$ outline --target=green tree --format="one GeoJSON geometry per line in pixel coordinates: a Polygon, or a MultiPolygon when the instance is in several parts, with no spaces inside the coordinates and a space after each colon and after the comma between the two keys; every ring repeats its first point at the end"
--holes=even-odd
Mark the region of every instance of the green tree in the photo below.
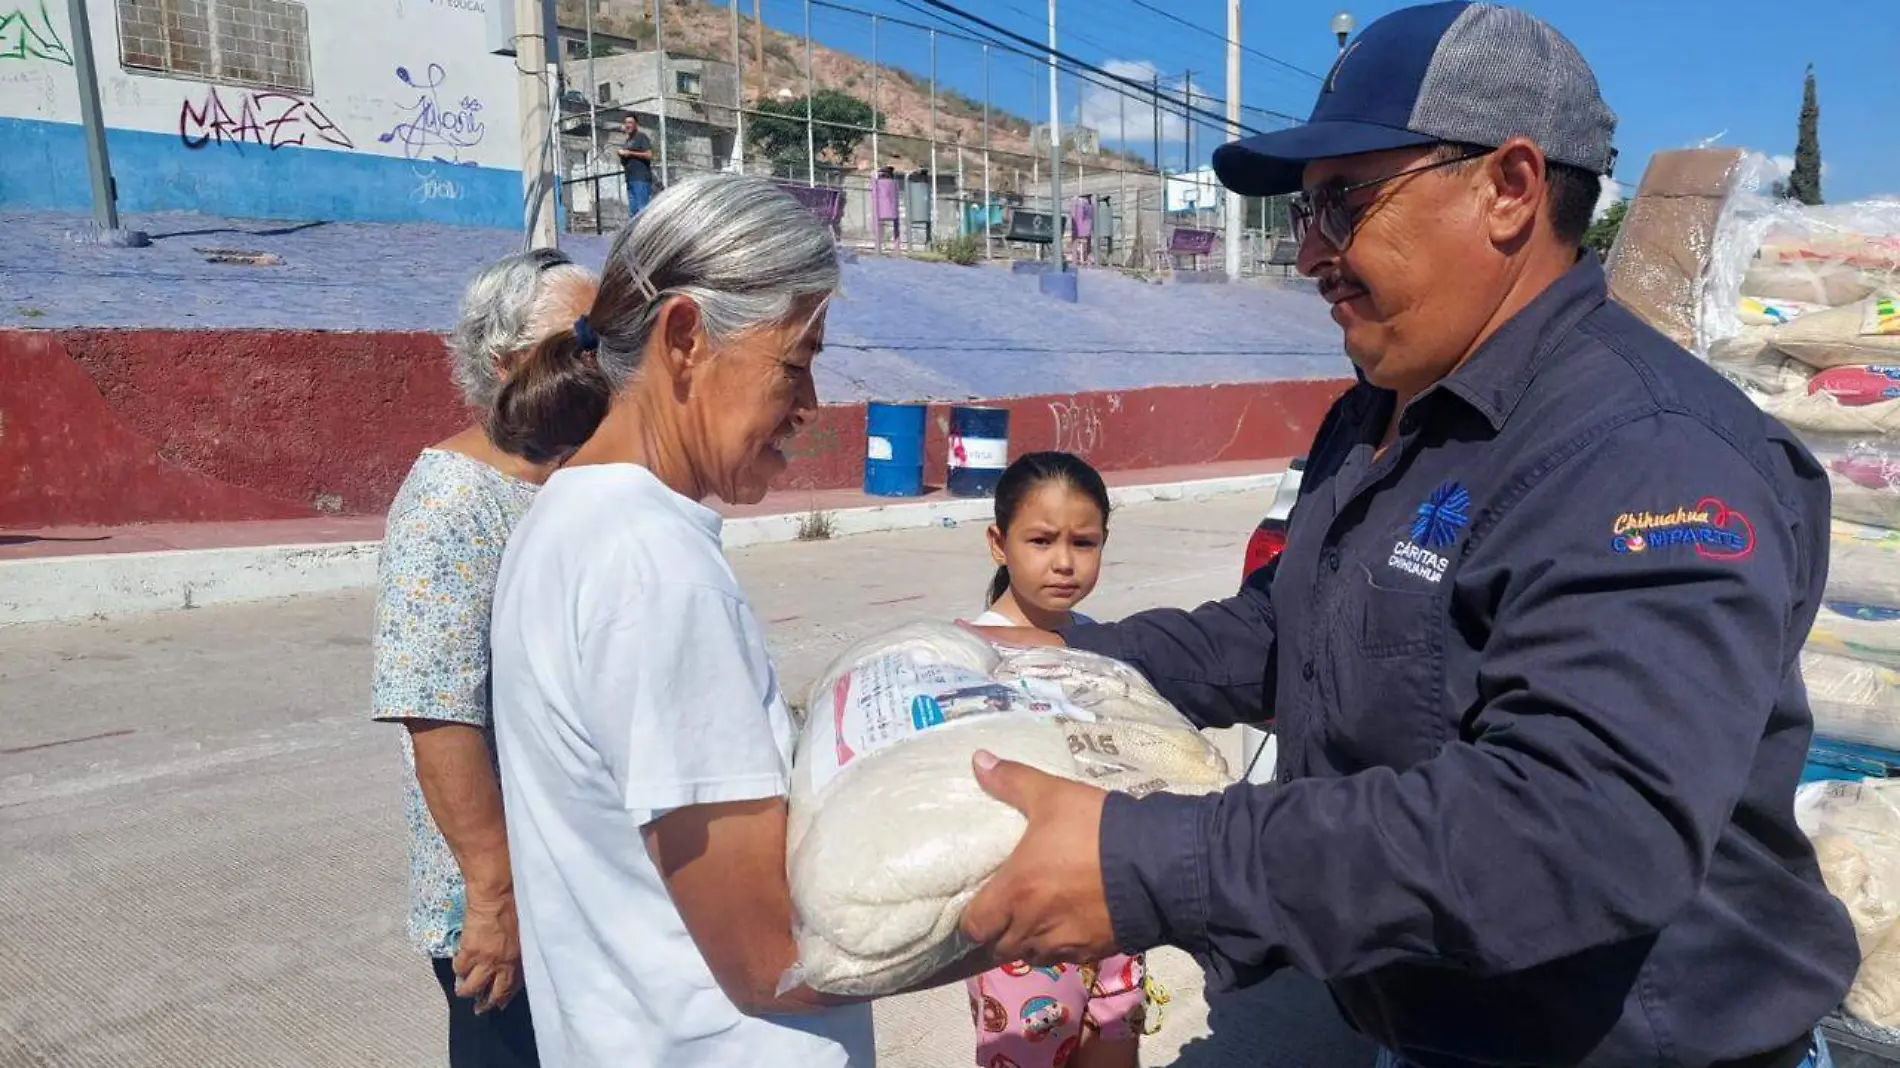
{"type": "MultiPolygon", "coordinates": [[[[879,130],[884,129],[882,116],[876,114],[868,103],[839,90],[825,88],[811,96],[812,141],[820,157],[839,164],[847,164],[875,121],[879,130]]],[[[757,105],[758,114],[748,118],[746,131],[748,144],[776,162],[803,165],[806,161],[806,100],[800,96],[789,99],[767,99],[757,105]]]]}
{"type": "Polygon", "coordinates": [[[1625,199],[1619,199],[1604,211],[1603,215],[1594,221],[1588,229],[1583,239],[1584,246],[1594,250],[1601,256],[1607,256],[1614,245],[1627,213],[1629,202],[1625,199]]]}
{"type": "Polygon", "coordinates": [[[1807,68],[1793,168],[1786,187],[1788,197],[1810,206],[1823,204],[1821,181],[1821,152],[1818,135],[1819,110],[1814,69],[1811,63],[1807,68]]]}

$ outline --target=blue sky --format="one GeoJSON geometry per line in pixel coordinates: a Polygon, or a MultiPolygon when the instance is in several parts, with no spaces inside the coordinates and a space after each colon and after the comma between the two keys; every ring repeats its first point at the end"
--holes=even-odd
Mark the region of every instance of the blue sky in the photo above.
{"type": "MultiPolygon", "coordinates": [[[[1620,118],[1618,178],[1633,188],[1652,152],[1710,141],[1786,156],[1793,152],[1804,68],[1813,61],[1819,80],[1825,194],[1831,202],[1900,192],[1900,11],[1892,0],[1812,0],[1807,4],[1752,0],[1525,0],[1520,4],[1554,24],[1577,44],[1596,69],[1607,99],[1620,118]]],[[[1123,0],[1059,0],[1059,46],[1082,59],[1142,77],[1155,70],[1178,95],[1183,71],[1192,69],[1196,90],[1226,95],[1223,43],[1123,0]]],[[[1336,50],[1328,25],[1342,0],[1249,0],[1242,35],[1244,44],[1304,70],[1324,73],[1336,50]]],[[[1243,104],[1304,117],[1309,110],[1318,82],[1257,56],[1243,55],[1243,104]]],[[[1021,58],[995,56],[991,68],[992,98],[1020,114],[1044,115],[1047,77],[1021,58]]],[[[1046,30],[1044,0],[958,0],[959,6],[1039,41],[1046,30]]],[[[939,81],[977,97],[982,93],[981,52],[976,46],[939,37],[939,81]]],[[[1065,123],[1077,119],[1078,106],[1112,143],[1121,117],[1113,95],[1087,91],[1065,76],[1061,90],[1065,123]]],[[[836,10],[814,9],[814,37],[823,44],[869,53],[868,20],[836,10]]],[[[930,67],[926,34],[887,24],[879,34],[879,59],[924,74],[930,67]]],[[[1217,33],[1225,33],[1226,0],[1150,0],[1151,4],[1217,33]]],[[[800,0],[763,0],[767,23],[797,33],[804,17],[800,0]]],[[[1154,116],[1129,103],[1128,148],[1151,152],[1154,116]]],[[[919,23],[930,21],[896,0],[841,0],[854,6],[919,23]]],[[[1385,0],[1343,0],[1362,25],[1402,4],[1385,0]]],[[[1186,160],[1179,122],[1165,124],[1164,152],[1173,170],[1186,160]]],[[[1216,138],[1200,130],[1192,158],[1204,163],[1216,138]]],[[[1274,121],[1252,112],[1245,121],[1264,128],[1274,121]]]]}

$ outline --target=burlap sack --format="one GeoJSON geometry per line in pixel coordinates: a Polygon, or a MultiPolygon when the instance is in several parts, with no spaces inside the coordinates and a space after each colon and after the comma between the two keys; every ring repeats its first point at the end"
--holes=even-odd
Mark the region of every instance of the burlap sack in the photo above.
{"type": "Polygon", "coordinates": [[[1738,150],[1710,149],[1658,153],[1652,160],[1630,208],[1607,266],[1610,295],[1646,322],[1686,348],[1693,344],[1696,306],[1722,205],[1731,191],[1734,174],[1744,155],[1738,150]]]}

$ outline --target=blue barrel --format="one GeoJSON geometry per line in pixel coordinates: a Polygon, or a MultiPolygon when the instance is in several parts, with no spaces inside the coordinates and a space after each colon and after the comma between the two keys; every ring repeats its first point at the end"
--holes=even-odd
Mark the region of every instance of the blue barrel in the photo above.
{"type": "Polygon", "coordinates": [[[924,446],[927,406],[920,404],[890,404],[873,402],[867,405],[867,450],[863,484],[866,495],[893,497],[916,497],[923,493],[924,446]]]}
{"type": "Polygon", "coordinates": [[[952,496],[974,498],[993,496],[996,485],[1008,464],[1008,436],[1009,414],[1008,409],[974,406],[957,406],[952,408],[950,421],[947,489],[952,496]]]}

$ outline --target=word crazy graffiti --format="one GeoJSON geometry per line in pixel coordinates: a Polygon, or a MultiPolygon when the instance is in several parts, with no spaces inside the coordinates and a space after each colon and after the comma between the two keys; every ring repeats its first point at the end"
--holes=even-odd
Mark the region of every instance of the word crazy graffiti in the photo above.
{"type": "Polygon", "coordinates": [[[415,102],[398,107],[406,116],[389,131],[378,136],[379,143],[399,145],[406,158],[413,160],[428,159],[436,163],[463,164],[460,153],[481,143],[487,131],[479,116],[484,104],[474,96],[464,96],[454,107],[444,108],[438,95],[447,78],[444,67],[431,62],[420,81],[405,67],[398,67],[394,73],[400,82],[419,92],[415,102]]]}
{"type": "Polygon", "coordinates": [[[243,94],[234,110],[214,86],[199,105],[187,99],[180,105],[179,134],[184,147],[193,150],[228,144],[241,150],[249,143],[275,151],[288,146],[304,146],[312,134],[318,141],[342,148],[355,149],[353,141],[315,103],[287,93],[264,91],[243,94]]]}
{"type": "Polygon", "coordinates": [[[0,60],[42,60],[70,67],[74,65],[74,59],[53,25],[47,5],[43,0],[38,7],[37,22],[30,11],[19,8],[0,16],[0,60]]]}

